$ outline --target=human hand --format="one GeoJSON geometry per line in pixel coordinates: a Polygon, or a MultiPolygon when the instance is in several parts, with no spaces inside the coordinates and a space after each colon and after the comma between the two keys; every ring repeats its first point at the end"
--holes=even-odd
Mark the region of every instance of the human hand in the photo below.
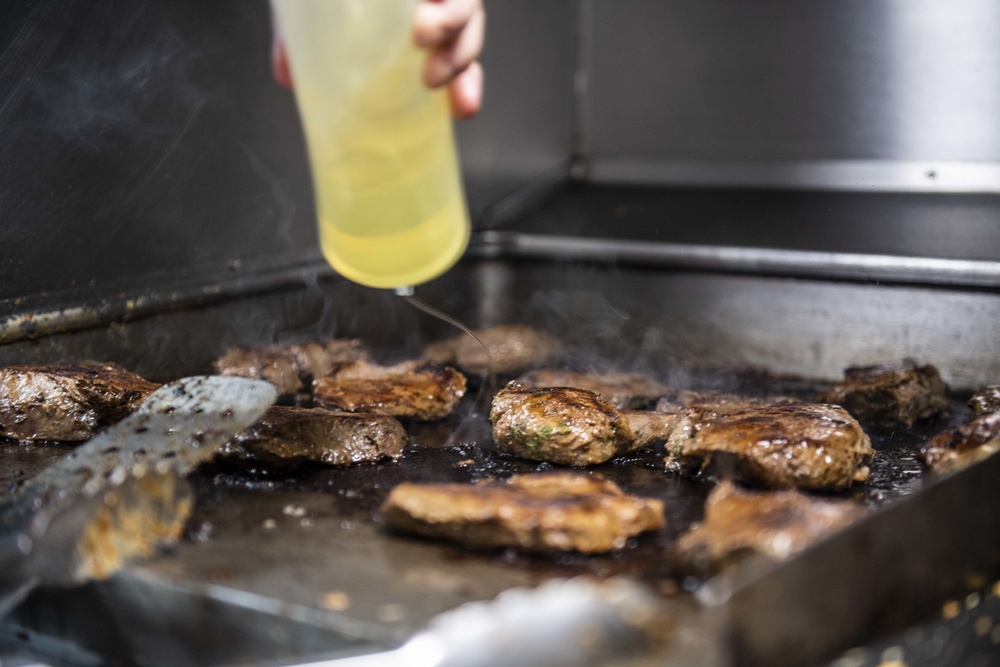
{"type": "Polygon", "coordinates": [[[414,38],[416,45],[430,49],[423,75],[424,83],[432,88],[448,85],[453,115],[457,118],[469,118],[477,113],[481,104],[483,85],[483,73],[478,58],[483,44],[485,24],[485,13],[481,0],[426,0],[418,7],[414,20],[414,38]]]}
{"type": "MultiPolygon", "coordinates": [[[[485,11],[480,0],[422,0],[414,16],[413,37],[417,46],[430,50],[423,73],[423,81],[430,89],[448,85],[452,116],[461,119],[472,117],[480,110],[483,87],[483,72],[478,59],[483,44],[485,25],[485,11]]],[[[279,83],[287,87],[292,87],[292,77],[286,52],[280,35],[275,29],[272,52],[274,76],[279,83]]]]}

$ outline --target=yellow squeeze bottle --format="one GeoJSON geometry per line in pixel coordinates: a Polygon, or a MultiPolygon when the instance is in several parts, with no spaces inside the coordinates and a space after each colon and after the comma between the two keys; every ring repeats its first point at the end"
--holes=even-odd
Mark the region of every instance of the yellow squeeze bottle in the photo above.
{"type": "Polygon", "coordinates": [[[426,54],[412,44],[412,18],[419,0],[273,0],[275,16],[289,59],[296,97],[307,140],[316,199],[322,252],[336,271],[354,282],[377,288],[404,288],[425,282],[443,273],[456,262],[468,244],[470,226],[457,160],[446,92],[426,90],[420,78],[426,54]]]}

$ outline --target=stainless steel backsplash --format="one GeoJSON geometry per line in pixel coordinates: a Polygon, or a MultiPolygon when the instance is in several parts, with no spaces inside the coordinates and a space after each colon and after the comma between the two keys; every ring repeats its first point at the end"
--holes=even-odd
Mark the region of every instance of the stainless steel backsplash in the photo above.
{"type": "Polygon", "coordinates": [[[585,31],[588,83],[583,105],[587,155],[598,180],[914,190],[1000,190],[1000,5],[992,0],[902,0],[819,2],[780,0],[771,2],[654,0],[583,0],[586,8],[585,31]]]}
{"type": "MultiPolygon", "coordinates": [[[[668,0],[487,0],[486,96],[483,114],[457,128],[471,210],[481,226],[517,210],[526,193],[573,176],[584,181],[729,186],[815,187],[863,190],[973,190],[1000,199],[1000,4],[990,0],[912,0],[748,3],[726,0],[693,3],[668,0]]],[[[270,75],[270,21],[265,1],[68,0],[0,5],[0,275],[0,317],[85,304],[124,313],[135,303],[188,303],[190,293],[236,281],[266,290],[269,272],[281,274],[318,263],[309,172],[292,97],[270,75]]]]}

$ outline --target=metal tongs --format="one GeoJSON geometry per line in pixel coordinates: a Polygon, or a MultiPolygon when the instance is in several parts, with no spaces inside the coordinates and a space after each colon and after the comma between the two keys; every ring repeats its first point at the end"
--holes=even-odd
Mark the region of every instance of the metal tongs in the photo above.
{"type": "Polygon", "coordinates": [[[395,650],[353,657],[299,664],[293,667],[503,667],[510,665],[529,667],[585,667],[589,665],[609,665],[659,664],[656,653],[674,633],[674,619],[659,600],[640,584],[625,578],[614,578],[603,582],[584,577],[550,581],[535,589],[510,589],[491,601],[468,603],[434,618],[426,629],[395,650]]]}
{"type": "Polygon", "coordinates": [[[137,411],[21,485],[0,507],[0,617],[4,616],[38,585],[67,585],[109,576],[127,560],[151,555],[157,548],[178,538],[191,511],[193,496],[183,477],[196,466],[212,458],[220,447],[257,420],[276,398],[276,389],[267,382],[233,377],[209,376],[184,378],[159,388],[144,401],[137,411]]]}

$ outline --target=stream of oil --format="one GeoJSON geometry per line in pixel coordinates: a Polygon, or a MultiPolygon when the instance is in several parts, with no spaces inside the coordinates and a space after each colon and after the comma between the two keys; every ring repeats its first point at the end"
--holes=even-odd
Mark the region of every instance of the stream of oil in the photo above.
{"type": "Polygon", "coordinates": [[[475,406],[484,405],[483,401],[484,393],[489,392],[490,397],[497,389],[497,376],[494,363],[488,348],[468,327],[458,320],[424,302],[415,295],[412,287],[403,287],[396,290],[397,295],[417,309],[425,313],[457,328],[472,338],[481,348],[487,361],[488,373],[479,387],[476,395],[475,406]]]}

